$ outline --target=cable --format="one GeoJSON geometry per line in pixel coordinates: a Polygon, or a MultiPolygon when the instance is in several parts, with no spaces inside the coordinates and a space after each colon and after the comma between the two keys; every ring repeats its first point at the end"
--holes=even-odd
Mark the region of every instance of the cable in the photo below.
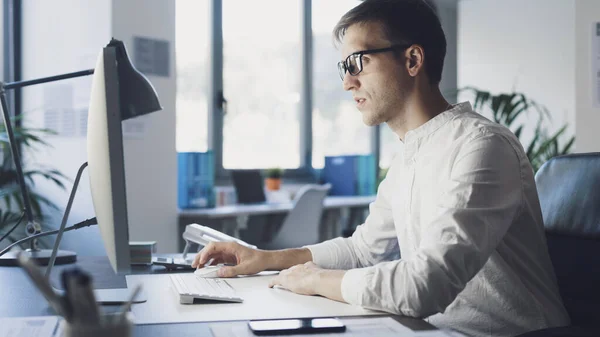
{"type": "MultiPolygon", "coordinates": [[[[18,240],[1,251],[0,252],[0,256],[4,255],[7,252],[13,247],[17,245],[37,238],[55,234],[59,233],[59,230],[55,230],[48,232],[44,232],[18,240]]],[[[98,220],[94,217],[83,221],[69,227],[65,228],[64,232],[90,226],[92,225],[96,225],[98,220]]]]}
{"type": "Polygon", "coordinates": [[[15,225],[7,232],[0,238],[0,242],[2,242],[5,238],[9,236],[12,231],[14,231],[14,229],[16,229],[23,219],[25,215],[25,211],[23,211],[23,212],[15,225]]]}

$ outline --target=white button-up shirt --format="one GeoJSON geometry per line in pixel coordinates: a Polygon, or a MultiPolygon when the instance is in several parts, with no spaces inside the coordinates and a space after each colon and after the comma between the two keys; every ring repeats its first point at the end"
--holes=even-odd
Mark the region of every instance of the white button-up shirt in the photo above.
{"type": "Polygon", "coordinates": [[[406,316],[427,317],[429,322],[441,328],[450,328],[473,336],[511,336],[540,328],[569,325],[569,319],[559,294],[553,269],[548,254],[539,202],[532,169],[520,143],[510,130],[473,112],[469,102],[456,105],[406,134],[403,149],[395,157],[386,177],[379,187],[376,200],[370,205],[370,213],[364,224],[358,227],[351,238],[339,238],[309,246],[314,262],[323,268],[348,270],[343,278],[341,287],[343,299],[351,304],[406,316]]]}

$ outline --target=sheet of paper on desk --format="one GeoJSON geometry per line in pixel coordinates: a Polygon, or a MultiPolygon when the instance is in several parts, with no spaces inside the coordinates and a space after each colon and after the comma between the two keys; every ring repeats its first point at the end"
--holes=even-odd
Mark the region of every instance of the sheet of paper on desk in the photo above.
{"type": "Polygon", "coordinates": [[[48,337],[55,337],[62,336],[62,323],[61,325],[62,318],[58,316],[40,316],[38,317],[12,317],[0,318],[0,337],[18,337],[25,336],[48,337]]]}
{"type": "MultiPolygon", "coordinates": [[[[302,334],[294,335],[300,337],[333,337],[337,336],[350,337],[362,337],[366,336],[377,337],[459,337],[459,335],[452,335],[440,330],[430,331],[416,332],[404,326],[395,320],[389,317],[376,317],[374,318],[366,318],[342,319],[347,328],[345,333],[302,334]]],[[[211,331],[215,337],[253,337],[255,336],[248,327],[246,323],[224,324],[211,324],[211,331]]],[[[276,335],[272,337],[282,337],[285,335],[276,335]]]]}

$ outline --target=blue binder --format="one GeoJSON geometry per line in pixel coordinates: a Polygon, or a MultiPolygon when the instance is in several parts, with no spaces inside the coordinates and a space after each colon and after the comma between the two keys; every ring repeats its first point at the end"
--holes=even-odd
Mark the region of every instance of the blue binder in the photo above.
{"type": "Polygon", "coordinates": [[[205,152],[178,152],[178,207],[182,209],[191,208],[201,208],[214,207],[215,203],[214,186],[214,156],[212,151],[205,152]]]}
{"type": "Polygon", "coordinates": [[[371,195],[375,194],[375,185],[376,179],[375,168],[375,159],[373,155],[346,155],[344,156],[326,156],[324,168],[322,172],[323,181],[332,185],[329,195],[338,196],[371,195]]]}

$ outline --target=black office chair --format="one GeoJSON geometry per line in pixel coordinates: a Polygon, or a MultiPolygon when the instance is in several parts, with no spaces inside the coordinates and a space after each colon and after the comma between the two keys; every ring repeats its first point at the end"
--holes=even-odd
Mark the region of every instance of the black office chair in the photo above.
{"type": "Polygon", "coordinates": [[[587,153],[561,156],[553,158],[544,164],[535,176],[546,233],[548,248],[557,278],[560,293],[571,320],[571,326],[539,330],[523,334],[518,337],[533,337],[544,336],[557,337],[600,336],[600,153],[587,153]]]}

